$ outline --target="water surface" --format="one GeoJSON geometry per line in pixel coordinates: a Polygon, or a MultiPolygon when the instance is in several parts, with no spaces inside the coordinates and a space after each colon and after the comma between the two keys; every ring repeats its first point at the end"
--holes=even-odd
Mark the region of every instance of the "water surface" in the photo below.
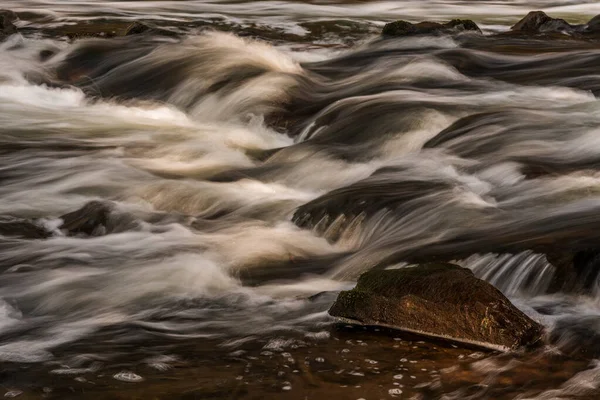
{"type": "Polygon", "coordinates": [[[600,13],[597,2],[553,1],[63,1],[5,0],[1,7],[18,12],[20,32],[0,44],[0,216],[37,220],[54,234],[45,240],[0,236],[0,359],[3,363],[2,383],[7,397],[34,398],[337,398],[341,399],[418,398],[471,399],[488,398],[597,398],[600,381],[595,359],[600,328],[600,308],[595,280],[583,295],[551,290],[556,270],[540,252],[527,250],[547,241],[596,240],[600,211],[598,157],[600,153],[599,44],[588,41],[488,39],[470,35],[382,40],[377,35],[385,22],[400,18],[407,20],[473,18],[487,34],[505,31],[530,10],[538,9],[581,23],[600,13]],[[522,310],[545,325],[559,340],[534,353],[501,355],[483,353],[395,333],[338,327],[326,313],[338,291],[352,287],[358,274],[372,267],[402,267],[406,258],[463,255],[458,262],[501,289],[522,310]],[[353,221],[338,220],[333,228],[301,229],[291,220],[297,207],[346,186],[351,200],[377,192],[406,201],[394,213],[384,206],[353,221]],[[142,21],[174,35],[136,35],[112,39],[74,39],[44,33],[51,28],[92,22],[142,21]],[[106,226],[88,235],[67,236],[59,230],[61,216],[91,201],[109,202],[113,208],[106,226]]]}

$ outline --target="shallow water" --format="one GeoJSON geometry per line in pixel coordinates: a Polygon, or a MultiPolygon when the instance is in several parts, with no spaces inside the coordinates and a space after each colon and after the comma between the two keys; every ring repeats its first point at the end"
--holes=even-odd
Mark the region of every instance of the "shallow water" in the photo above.
{"type": "Polygon", "coordinates": [[[33,398],[282,398],[440,398],[598,398],[600,385],[597,364],[600,306],[596,281],[583,295],[551,290],[555,269],[537,249],[549,243],[596,244],[600,206],[598,68],[600,45],[588,42],[497,39],[484,40],[472,35],[379,40],[378,33],[385,22],[397,18],[413,20],[470,17],[487,32],[503,31],[533,8],[581,23],[600,13],[598,2],[462,1],[288,1],[239,2],[219,1],[5,1],[1,7],[19,12],[21,32],[0,43],[0,217],[35,218],[54,234],[46,240],[0,236],[0,359],[5,367],[0,379],[8,397],[33,398]],[[516,305],[554,333],[555,342],[532,354],[486,354],[389,332],[340,329],[326,313],[337,291],[352,287],[357,276],[368,268],[402,266],[405,261],[432,257],[453,258],[502,290],[516,305]],[[72,40],[45,34],[40,29],[92,20],[145,21],[177,35],[136,35],[112,39],[72,40]],[[67,236],[59,230],[61,216],[95,200],[110,201],[114,208],[105,227],[89,235],[67,236]],[[293,213],[307,203],[346,214],[336,220],[306,221],[305,230],[293,213]]]}

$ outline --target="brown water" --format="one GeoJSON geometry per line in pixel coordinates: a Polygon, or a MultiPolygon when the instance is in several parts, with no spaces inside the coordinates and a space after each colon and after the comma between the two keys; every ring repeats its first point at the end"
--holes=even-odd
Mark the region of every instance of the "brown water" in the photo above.
{"type": "MultiPolygon", "coordinates": [[[[179,355],[161,356],[132,365],[131,357],[122,353],[123,363],[113,362],[94,371],[67,374],[59,368],[51,370],[37,366],[8,366],[11,376],[3,380],[6,388],[20,388],[22,398],[53,398],[136,399],[159,398],[209,399],[238,398],[242,399],[277,398],[285,397],[295,399],[335,397],[342,399],[419,398],[477,399],[548,398],[595,398],[597,392],[590,389],[589,384],[597,373],[593,369],[592,378],[572,375],[581,372],[589,375],[589,362],[569,358],[550,352],[543,352],[514,355],[491,354],[472,349],[459,348],[447,343],[424,341],[420,338],[387,330],[340,327],[332,330],[330,338],[315,339],[288,335],[241,346],[234,351],[223,347],[218,341],[205,341],[183,344],[178,348],[179,355]],[[117,381],[114,377],[123,372],[132,372],[144,377],[143,381],[135,383],[117,381]],[[559,388],[545,396],[549,388],[559,388]]],[[[98,348],[93,344],[77,346],[82,351],[88,346],[98,348]]]]}
{"type": "Polygon", "coordinates": [[[6,397],[73,399],[271,399],[555,399],[594,399],[600,397],[600,306],[596,275],[583,295],[551,291],[556,269],[532,249],[541,243],[598,243],[600,164],[599,43],[568,40],[485,38],[471,35],[380,40],[378,34],[385,22],[399,18],[411,20],[473,18],[487,34],[503,31],[533,8],[580,23],[600,13],[600,3],[563,1],[109,1],[4,0],[1,7],[17,11],[19,32],[0,43],[0,218],[34,219],[53,234],[44,240],[0,235],[0,383],[6,397]],[[383,330],[339,326],[326,314],[338,291],[352,287],[358,274],[371,267],[402,267],[409,257],[451,256],[461,254],[459,262],[499,288],[523,311],[546,326],[554,340],[532,353],[494,354],[383,330]],[[356,204],[337,197],[343,187],[352,199],[376,198],[366,220],[343,231],[300,228],[291,221],[296,208],[328,193],[332,209],[351,216],[356,204]],[[93,201],[111,202],[113,209],[104,226],[87,235],[67,236],[58,229],[60,216],[93,201]],[[105,26],[121,29],[132,21],[143,21],[161,32],[95,41],[73,32],[105,26]],[[385,194],[386,201],[403,201],[395,211],[377,202],[385,194]]]}

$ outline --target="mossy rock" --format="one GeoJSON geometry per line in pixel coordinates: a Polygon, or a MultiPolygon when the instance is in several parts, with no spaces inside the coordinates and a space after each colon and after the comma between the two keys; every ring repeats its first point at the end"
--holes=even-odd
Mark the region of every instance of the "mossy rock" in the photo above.
{"type": "Polygon", "coordinates": [[[505,351],[532,346],[541,342],[543,327],[518,310],[500,291],[486,282],[475,277],[471,271],[452,264],[425,264],[414,267],[390,270],[369,271],[360,277],[356,286],[353,290],[341,292],[328,313],[347,322],[388,327],[424,335],[501,351],[505,351]]]}

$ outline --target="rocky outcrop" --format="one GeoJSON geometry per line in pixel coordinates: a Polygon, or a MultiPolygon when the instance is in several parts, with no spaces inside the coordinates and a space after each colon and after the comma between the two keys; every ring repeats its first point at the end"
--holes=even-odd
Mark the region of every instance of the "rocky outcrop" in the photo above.
{"type": "Polygon", "coordinates": [[[416,267],[391,270],[371,271],[361,275],[355,288],[349,291],[341,292],[328,313],[345,321],[369,325],[378,325],[487,348],[505,351],[540,344],[543,330],[542,326],[528,317],[520,311],[498,290],[491,285],[475,277],[471,271],[452,264],[425,264],[416,267]]]}
{"type": "Polygon", "coordinates": [[[382,33],[385,36],[392,36],[396,37],[401,36],[427,35],[455,34],[467,31],[481,33],[481,31],[475,22],[471,20],[454,19],[444,24],[430,21],[421,22],[416,24],[401,20],[389,23],[384,26],[382,33]]]}

